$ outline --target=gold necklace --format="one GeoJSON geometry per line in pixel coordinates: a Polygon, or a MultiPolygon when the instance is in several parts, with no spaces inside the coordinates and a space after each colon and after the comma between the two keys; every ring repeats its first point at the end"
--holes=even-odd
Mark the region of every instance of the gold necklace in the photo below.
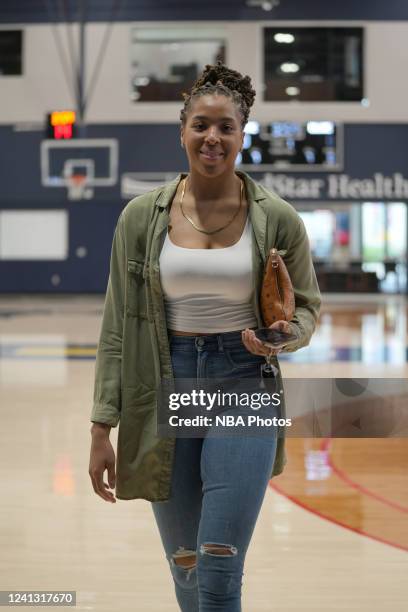
{"type": "Polygon", "coordinates": [[[241,179],[240,198],[240,203],[236,211],[230,221],[229,221],[223,226],[217,229],[213,230],[206,230],[198,227],[194,222],[184,211],[182,206],[185,190],[186,183],[188,176],[183,179],[183,183],[182,192],[180,200],[180,205],[181,211],[183,215],[197,231],[210,235],[217,233],[229,226],[234,220],[237,216],[242,206],[243,192],[243,182],[241,179]]]}

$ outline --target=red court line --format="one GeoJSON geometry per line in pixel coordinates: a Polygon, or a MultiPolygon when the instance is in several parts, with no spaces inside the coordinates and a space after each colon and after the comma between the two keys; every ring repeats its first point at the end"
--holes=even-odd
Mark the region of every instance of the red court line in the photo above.
{"type": "Polygon", "coordinates": [[[269,486],[278,493],[287,498],[297,505],[311,513],[316,515],[330,522],[371,539],[404,551],[408,553],[408,547],[403,546],[379,537],[370,534],[364,531],[341,522],[318,511],[309,507],[295,497],[288,494],[270,480],[269,482],[269,486]]]}
{"type": "Polygon", "coordinates": [[[328,450],[328,463],[335,474],[347,484],[353,488],[354,488],[364,495],[371,497],[384,504],[403,513],[408,513],[408,508],[398,503],[388,499],[376,493],[354,481],[347,473],[335,465],[330,454],[332,442],[332,438],[326,438],[322,441],[321,450],[328,450]]]}

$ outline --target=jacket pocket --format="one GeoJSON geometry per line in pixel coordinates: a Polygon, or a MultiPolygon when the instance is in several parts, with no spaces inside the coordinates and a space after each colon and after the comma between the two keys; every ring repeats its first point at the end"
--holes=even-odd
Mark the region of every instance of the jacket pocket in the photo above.
{"type": "Polygon", "coordinates": [[[127,306],[126,310],[128,315],[137,317],[148,318],[147,309],[146,283],[143,275],[144,265],[145,264],[144,260],[134,260],[128,259],[127,264],[127,306]]]}

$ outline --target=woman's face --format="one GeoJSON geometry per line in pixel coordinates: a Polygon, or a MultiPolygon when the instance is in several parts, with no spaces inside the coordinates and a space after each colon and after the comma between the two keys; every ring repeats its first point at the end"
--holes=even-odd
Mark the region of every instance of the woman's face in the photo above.
{"type": "Polygon", "coordinates": [[[181,143],[185,147],[191,171],[195,171],[204,176],[213,177],[234,172],[236,158],[243,145],[244,133],[241,126],[241,116],[234,102],[229,98],[221,94],[211,94],[198,97],[193,101],[187,116],[185,125],[181,127],[181,143]]]}

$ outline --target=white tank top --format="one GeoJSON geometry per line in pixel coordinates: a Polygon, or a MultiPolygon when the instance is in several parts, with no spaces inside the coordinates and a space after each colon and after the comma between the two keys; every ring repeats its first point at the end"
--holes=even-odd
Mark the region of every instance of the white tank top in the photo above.
{"type": "Polygon", "coordinates": [[[252,257],[252,235],[250,219],[248,215],[244,230],[239,241],[230,247],[211,249],[196,249],[180,247],[172,243],[167,233],[160,255],[160,278],[163,291],[167,322],[167,327],[172,330],[205,333],[217,333],[240,330],[249,327],[257,327],[257,321],[252,306],[253,284],[252,257]]]}

